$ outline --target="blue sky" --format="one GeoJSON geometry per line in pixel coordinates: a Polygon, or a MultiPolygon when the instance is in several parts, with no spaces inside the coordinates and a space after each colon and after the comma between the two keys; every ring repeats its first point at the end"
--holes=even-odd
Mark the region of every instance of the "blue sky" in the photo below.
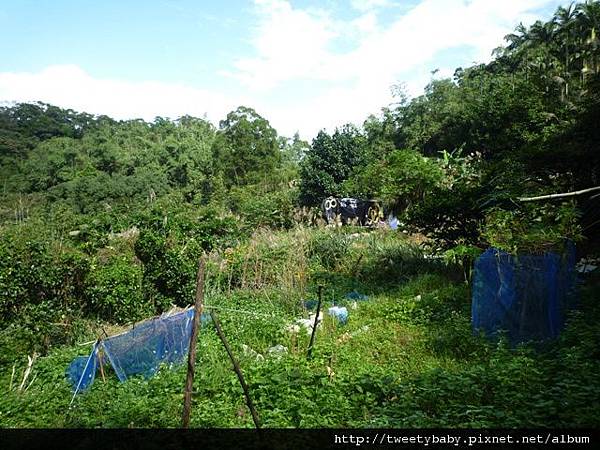
{"type": "Polygon", "coordinates": [[[308,140],[322,127],[330,130],[349,121],[358,124],[393,101],[389,86],[403,82],[409,95],[419,95],[431,77],[430,71],[440,69],[436,77],[450,76],[456,67],[489,60],[491,52],[520,21],[526,24],[549,18],[562,1],[552,0],[336,0],[314,1],[263,0],[233,1],[151,0],[140,1],[0,0],[0,101],[42,101],[87,112],[122,118],[178,117],[185,114],[205,116],[215,123],[240,104],[253,107],[270,121],[281,134],[290,136],[297,131],[308,140]]]}

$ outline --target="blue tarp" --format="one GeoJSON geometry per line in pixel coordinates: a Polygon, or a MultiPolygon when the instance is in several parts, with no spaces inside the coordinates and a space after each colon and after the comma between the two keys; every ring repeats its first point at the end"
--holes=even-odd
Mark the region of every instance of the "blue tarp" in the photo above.
{"type": "MultiPolygon", "coordinates": [[[[141,375],[148,377],[154,375],[162,363],[178,363],[182,361],[189,347],[194,310],[188,309],[172,315],[165,315],[137,324],[127,332],[101,340],[95,343],[89,356],[75,358],[67,369],[67,377],[73,386],[74,391],[78,392],[86,389],[93,383],[100,358],[105,365],[110,364],[118,378],[122,382],[132,375],[141,375]]],[[[207,321],[203,314],[202,322],[207,321]]]]}
{"type": "Polygon", "coordinates": [[[563,255],[549,252],[542,255],[514,256],[500,250],[490,248],[475,261],[472,295],[472,325],[475,332],[483,331],[486,335],[492,337],[504,331],[512,344],[532,340],[543,340],[557,337],[564,324],[567,311],[574,306],[576,285],[575,256],[575,246],[569,243],[563,255]]]}

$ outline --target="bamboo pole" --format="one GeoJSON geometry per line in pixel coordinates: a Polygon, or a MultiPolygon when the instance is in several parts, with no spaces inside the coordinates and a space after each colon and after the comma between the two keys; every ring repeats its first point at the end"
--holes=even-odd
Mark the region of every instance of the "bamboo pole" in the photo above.
{"type": "Polygon", "coordinates": [[[320,284],[318,287],[318,302],[317,306],[315,319],[309,345],[307,352],[307,359],[311,358],[317,326],[322,302],[322,287],[320,284]]]}
{"type": "Polygon", "coordinates": [[[16,368],[16,364],[17,363],[13,364],[11,376],[9,387],[9,391],[12,391],[13,383],[16,368]]]}
{"type": "Polygon", "coordinates": [[[228,355],[232,363],[237,376],[244,393],[246,403],[251,413],[254,424],[257,429],[261,429],[259,418],[251,397],[249,390],[242,373],[239,363],[236,359],[228,343],[220,325],[217,315],[214,311],[210,311],[210,315],[214,323],[215,327],[220,339],[223,344],[228,355]]]}
{"type": "Polygon", "coordinates": [[[24,390],[24,392],[26,392],[36,379],[38,374],[36,373],[33,377],[31,381],[24,390]]]}
{"type": "Polygon", "coordinates": [[[19,391],[23,391],[24,387],[25,387],[27,379],[29,376],[31,372],[34,363],[37,357],[37,353],[35,352],[34,352],[31,357],[27,356],[28,360],[28,364],[24,372],[23,378],[21,383],[18,389],[19,391]]]}
{"type": "Polygon", "coordinates": [[[194,316],[188,354],[188,365],[186,381],[184,393],[184,402],[182,418],[182,428],[189,428],[191,408],[191,398],[193,386],[194,374],[196,355],[196,346],[198,331],[200,324],[200,318],[203,311],[204,289],[204,285],[206,258],[203,254],[199,262],[197,277],[194,311],[194,316]]]}
{"type": "Polygon", "coordinates": [[[600,186],[596,186],[598,187],[594,187],[577,191],[565,193],[553,194],[546,195],[534,197],[519,197],[518,200],[523,202],[543,200],[559,198],[563,198],[576,196],[600,190],[600,186]]]}

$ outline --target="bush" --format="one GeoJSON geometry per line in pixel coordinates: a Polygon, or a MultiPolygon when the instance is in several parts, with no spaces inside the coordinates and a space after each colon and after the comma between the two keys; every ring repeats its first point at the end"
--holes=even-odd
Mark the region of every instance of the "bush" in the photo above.
{"type": "Polygon", "coordinates": [[[247,229],[253,230],[262,227],[268,227],[274,229],[288,229],[293,227],[294,223],[294,208],[297,201],[297,190],[286,187],[279,190],[268,192],[261,192],[260,186],[250,186],[248,187],[233,188],[229,194],[228,203],[231,210],[235,213],[240,215],[243,220],[243,226],[247,229]]]}
{"type": "Polygon", "coordinates": [[[90,311],[103,319],[115,321],[121,323],[137,320],[149,316],[154,312],[144,300],[142,285],[142,269],[140,265],[135,263],[129,258],[125,256],[112,258],[108,263],[95,265],[88,278],[88,288],[86,292],[87,303],[90,311]]]}
{"type": "Polygon", "coordinates": [[[89,270],[89,261],[86,256],[75,250],[67,247],[56,248],[53,243],[24,234],[23,236],[10,236],[0,242],[0,301],[0,319],[7,320],[15,317],[25,305],[38,304],[44,302],[51,306],[54,311],[68,312],[78,309],[77,302],[84,290],[85,278],[89,270]]]}
{"type": "Polygon", "coordinates": [[[164,208],[159,205],[149,211],[144,211],[138,215],[137,220],[141,232],[140,239],[145,232],[149,232],[175,243],[183,244],[192,239],[199,243],[204,250],[209,251],[216,248],[233,246],[245,236],[237,219],[229,214],[225,214],[214,207],[199,207],[187,205],[176,205],[166,204],[164,208]]]}
{"type": "Polygon", "coordinates": [[[324,269],[332,270],[342,263],[344,259],[349,253],[351,241],[345,233],[335,230],[324,230],[314,234],[309,244],[309,249],[308,256],[319,263],[324,269]]]}

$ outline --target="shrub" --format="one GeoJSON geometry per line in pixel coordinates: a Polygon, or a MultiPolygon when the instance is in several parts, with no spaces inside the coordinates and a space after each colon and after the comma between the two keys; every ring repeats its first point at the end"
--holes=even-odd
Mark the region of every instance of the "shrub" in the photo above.
{"type": "Polygon", "coordinates": [[[17,315],[24,306],[31,304],[48,303],[55,311],[68,312],[77,308],[77,301],[84,289],[84,281],[89,269],[89,261],[87,257],[75,250],[67,247],[56,248],[52,242],[25,235],[23,236],[11,236],[0,241],[0,309],[0,319],[9,319],[17,315]]]}
{"type": "Polygon", "coordinates": [[[229,193],[228,203],[231,210],[235,213],[240,215],[243,220],[243,226],[247,229],[253,230],[262,227],[268,227],[274,229],[290,229],[294,224],[294,209],[297,199],[297,190],[286,187],[279,190],[273,191],[262,192],[258,185],[257,186],[235,188],[229,193]]]}
{"type": "Polygon", "coordinates": [[[324,230],[314,234],[309,245],[309,257],[317,261],[323,267],[327,269],[332,270],[343,261],[349,252],[351,242],[347,234],[333,230],[324,230]]]}
{"type": "Polygon", "coordinates": [[[140,265],[133,262],[130,257],[123,256],[112,259],[106,263],[94,266],[88,278],[88,288],[86,294],[89,310],[103,319],[111,320],[122,323],[143,318],[153,313],[144,299],[142,287],[142,269],[140,265]]]}

